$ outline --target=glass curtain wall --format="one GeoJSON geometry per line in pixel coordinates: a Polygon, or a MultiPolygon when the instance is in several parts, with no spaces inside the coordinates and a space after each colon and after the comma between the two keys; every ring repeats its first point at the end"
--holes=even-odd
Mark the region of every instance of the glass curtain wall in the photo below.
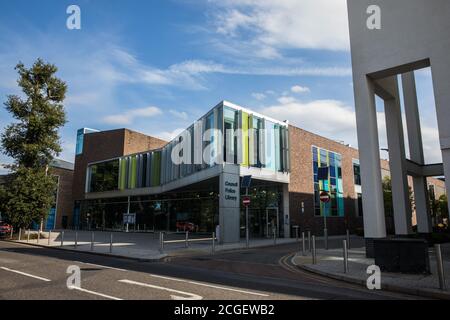
{"type": "Polygon", "coordinates": [[[318,148],[314,146],[312,149],[313,157],[314,187],[314,193],[315,215],[318,216],[327,216],[344,217],[343,185],[342,178],[342,160],[341,155],[324,149],[318,148]],[[318,180],[318,167],[329,167],[329,175],[327,180],[318,180]],[[320,193],[323,191],[329,192],[332,200],[328,203],[324,203],[320,201],[320,193]]]}
{"type": "Polygon", "coordinates": [[[241,110],[223,106],[214,109],[161,149],[127,156],[116,159],[90,165],[88,173],[87,192],[100,192],[159,186],[171,182],[207,168],[214,166],[217,161],[216,156],[228,163],[232,163],[247,167],[258,167],[280,172],[289,172],[289,151],[288,128],[284,126],[241,110]],[[175,147],[183,143],[183,147],[178,155],[183,159],[182,163],[175,163],[171,157],[175,147]],[[209,148],[209,158],[203,159],[204,148],[209,148]],[[219,148],[223,141],[223,150],[219,148]],[[205,135],[208,141],[203,141],[205,135]],[[218,129],[214,131],[209,129],[218,129]]]}

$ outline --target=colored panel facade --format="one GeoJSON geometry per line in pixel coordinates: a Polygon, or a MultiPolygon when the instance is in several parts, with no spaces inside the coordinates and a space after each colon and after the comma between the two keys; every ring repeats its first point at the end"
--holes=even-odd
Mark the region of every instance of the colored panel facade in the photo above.
{"type": "Polygon", "coordinates": [[[132,155],[89,165],[88,172],[87,192],[97,192],[159,186],[176,180],[223,162],[237,164],[244,167],[258,167],[280,172],[289,172],[289,160],[288,126],[270,121],[261,116],[254,115],[249,112],[221,105],[215,108],[161,149],[154,151],[132,155]],[[181,162],[173,161],[172,156],[180,156],[181,162]],[[99,182],[103,181],[108,179],[108,184],[100,186],[99,182]]]}
{"type": "Polygon", "coordinates": [[[344,212],[343,185],[342,178],[342,160],[341,155],[324,149],[314,147],[312,148],[313,158],[314,185],[314,199],[315,215],[320,216],[327,216],[344,217],[344,212]],[[319,180],[318,175],[319,168],[323,168],[324,167],[329,167],[329,172],[328,179],[319,180]],[[320,201],[319,196],[322,191],[326,191],[330,194],[331,200],[329,203],[324,203],[320,201]]]}

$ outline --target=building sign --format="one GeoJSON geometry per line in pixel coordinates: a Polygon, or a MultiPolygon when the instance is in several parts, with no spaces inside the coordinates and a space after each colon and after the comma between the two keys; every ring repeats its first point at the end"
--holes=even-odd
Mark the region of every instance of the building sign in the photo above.
{"type": "Polygon", "coordinates": [[[135,224],[136,220],[136,214],[134,213],[129,213],[131,214],[124,213],[123,216],[123,224],[135,224]]]}
{"type": "Polygon", "coordinates": [[[237,201],[238,200],[239,188],[238,182],[225,180],[225,200],[237,201]]]}
{"type": "Polygon", "coordinates": [[[220,206],[225,207],[236,208],[240,208],[240,178],[238,174],[228,173],[225,172],[221,174],[220,183],[220,206]]]}

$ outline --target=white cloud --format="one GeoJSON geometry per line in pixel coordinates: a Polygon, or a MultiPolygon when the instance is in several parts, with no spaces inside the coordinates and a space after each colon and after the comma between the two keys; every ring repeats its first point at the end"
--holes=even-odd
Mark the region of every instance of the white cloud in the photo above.
{"type": "Polygon", "coordinates": [[[172,140],[185,130],[185,128],[177,128],[171,131],[164,131],[154,134],[154,136],[155,136],[166,141],[170,141],[172,140]]]}
{"type": "Polygon", "coordinates": [[[264,100],[266,97],[267,96],[263,93],[252,93],[251,95],[254,99],[259,100],[264,100]]]}
{"type": "Polygon", "coordinates": [[[295,85],[291,87],[291,91],[295,93],[309,93],[310,91],[311,90],[307,87],[298,85],[295,85]]]}
{"type": "Polygon", "coordinates": [[[162,113],[160,109],[156,107],[150,106],[150,107],[135,109],[128,110],[120,114],[110,115],[103,118],[103,122],[113,125],[131,125],[136,118],[146,118],[153,117],[162,113]]]}
{"type": "Polygon", "coordinates": [[[266,51],[266,58],[273,58],[279,56],[279,49],[304,49],[349,50],[349,43],[347,9],[345,0],[260,0],[214,0],[210,2],[216,5],[213,9],[212,20],[218,34],[225,36],[235,48],[240,44],[255,46],[255,52],[266,51]]]}
{"type": "Polygon", "coordinates": [[[178,118],[182,120],[188,120],[189,117],[187,113],[183,111],[179,111],[171,109],[170,111],[169,109],[169,113],[178,118]]]}

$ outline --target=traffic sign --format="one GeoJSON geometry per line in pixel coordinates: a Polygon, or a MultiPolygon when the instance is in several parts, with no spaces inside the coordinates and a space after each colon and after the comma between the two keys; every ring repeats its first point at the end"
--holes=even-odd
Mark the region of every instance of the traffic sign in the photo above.
{"type": "Polygon", "coordinates": [[[245,175],[247,176],[243,176],[241,180],[241,188],[248,188],[250,187],[251,181],[252,176],[250,175],[245,175]]]}
{"type": "Polygon", "coordinates": [[[323,190],[320,194],[320,201],[326,203],[328,203],[330,200],[330,196],[328,192],[324,191],[323,190]]]}
{"type": "Polygon", "coordinates": [[[244,197],[243,198],[242,202],[244,206],[249,206],[251,201],[250,199],[251,198],[246,196],[244,197]]]}

